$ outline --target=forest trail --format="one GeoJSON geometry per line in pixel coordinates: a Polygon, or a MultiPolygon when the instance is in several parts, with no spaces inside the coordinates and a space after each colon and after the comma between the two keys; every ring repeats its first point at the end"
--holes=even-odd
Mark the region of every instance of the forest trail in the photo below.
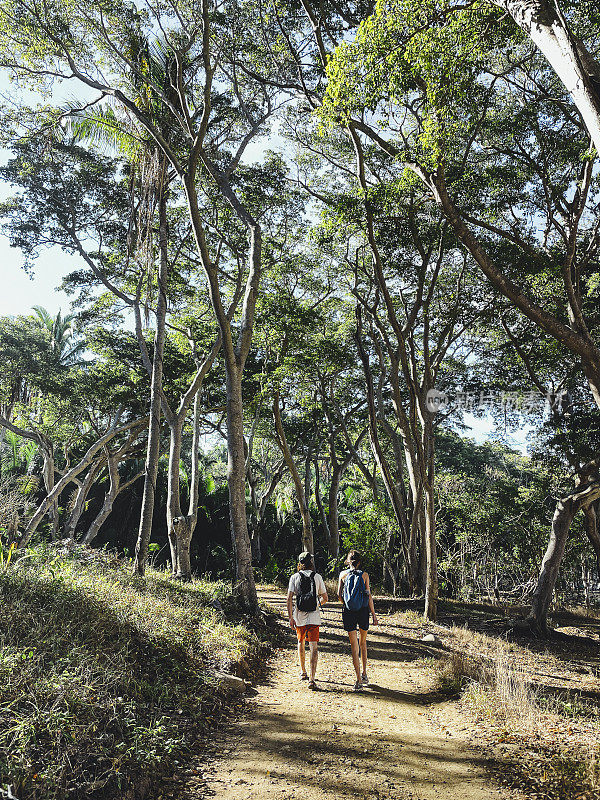
{"type": "MultiPolygon", "coordinates": [[[[221,800],[301,800],[329,800],[345,798],[388,800],[497,800],[516,796],[507,789],[494,788],[472,748],[445,727],[443,720],[451,705],[427,688],[428,680],[417,660],[428,654],[414,641],[403,637],[397,626],[387,625],[385,615],[380,615],[381,627],[370,629],[369,640],[370,687],[361,693],[352,692],[354,677],[347,638],[341,626],[340,604],[329,604],[323,613],[317,681],[322,691],[312,693],[299,678],[295,637],[290,630],[289,644],[272,659],[267,679],[250,702],[244,715],[219,732],[213,759],[189,779],[181,798],[215,797],[221,800]]],[[[285,616],[285,599],[282,593],[261,591],[261,600],[285,616]]]]}

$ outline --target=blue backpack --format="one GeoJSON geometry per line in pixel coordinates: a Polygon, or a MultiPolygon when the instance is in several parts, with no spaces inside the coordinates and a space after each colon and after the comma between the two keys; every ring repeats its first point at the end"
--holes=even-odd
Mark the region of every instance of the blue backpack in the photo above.
{"type": "Polygon", "coordinates": [[[343,589],[343,595],[344,606],[349,610],[359,610],[368,605],[369,597],[363,577],[363,572],[360,570],[350,570],[344,582],[343,589]]]}

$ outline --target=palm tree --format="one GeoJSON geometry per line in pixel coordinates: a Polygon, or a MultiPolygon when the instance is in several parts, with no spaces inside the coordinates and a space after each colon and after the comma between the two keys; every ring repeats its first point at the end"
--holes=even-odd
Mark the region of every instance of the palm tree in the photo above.
{"type": "MultiPolygon", "coordinates": [[[[154,282],[155,258],[155,218],[158,211],[158,268],[156,274],[156,324],[151,362],[143,339],[138,299],[135,304],[136,332],[144,363],[151,379],[149,428],[140,523],[135,551],[134,572],[144,575],[151,535],[160,451],[161,412],[164,412],[171,431],[169,478],[169,496],[167,517],[174,572],[179,578],[190,579],[189,545],[197,517],[197,478],[190,499],[190,510],[186,516],[181,510],[179,471],[182,433],[189,408],[195,398],[195,421],[199,413],[197,397],[201,382],[216,355],[216,349],[209,354],[206,369],[200,367],[189,389],[184,395],[176,412],[171,409],[162,390],[162,372],[166,334],[167,286],[169,275],[167,201],[170,183],[173,177],[166,158],[142,126],[127,113],[119,113],[120,107],[105,97],[103,103],[85,110],[71,108],[65,130],[74,138],[106,146],[128,160],[131,167],[132,194],[136,195],[137,207],[135,256],[147,277],[146,309],[154,282]]],[[[174,139],[174,130],[163,104],[152,87],[156,85],[167,86],[176,63],[166,47],[131,33],[128,55],[139,68],[139,75],[134,71],[131,77],[137,97],[136,102],[168,142],[174,139]]],[[[197,438],[195,425],[192,475],[197,476],[197,438]]],[[[172,88],[169,99],[177,106],[179,99],[176,91],[172,88]]]]}
{"type": "Polygon", "coordinates": [[[4,438],[4,447],[0,456],[0,474],[7,476],[14,476],[27,474],[39,448],[38,444],[34,441],[30,440],[26,440],[9,430],[6,430],[4,438]]]}
{"type": "Polygon", "coordinates": [[[33,308],[39,324],[50,335],[51,348],[58,366],[76,366],[83,360],[79,357],[85,346],[85,341],[76,341],[76,332],[74,326],[74,315],[67,315],[63,317],[60,308],[55,318],[43,307],[38,305],[33,308]]]}

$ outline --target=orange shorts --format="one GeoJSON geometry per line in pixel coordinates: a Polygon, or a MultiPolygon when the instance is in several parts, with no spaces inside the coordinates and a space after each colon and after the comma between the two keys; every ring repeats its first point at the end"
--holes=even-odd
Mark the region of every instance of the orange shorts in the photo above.
{"type": "Polygon", "coordinates": [[[319,625],[307,625],[305,626],[296,626],[297,637],[299,642],[305,641],[312,642],[319,642],[319,625]]]}

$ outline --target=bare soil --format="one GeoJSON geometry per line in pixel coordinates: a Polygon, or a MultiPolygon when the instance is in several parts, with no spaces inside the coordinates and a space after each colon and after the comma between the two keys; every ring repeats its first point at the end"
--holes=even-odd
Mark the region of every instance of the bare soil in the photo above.
{"type": "MultiPolygon", "coordinates": [[[[360,693],[352,692],[355,678],[346,635],[341,627],[340,606],[332,603],[325,610],[319,646],[318,692],[312,692],[299,678],[295,633],[288,631],[287,644],[273,656],[267,676],[243,710],[217,732],[211,757],[205,754],[181,776],[176,795],[181,800],[216,797],[220,800],[280,800],[297,797],[306,800],[328,800],[348,798],[387,800],[496,800],[522,797],[514,789],[499,787],[490,776],[490,766],[463,728],[457,703],[435,690],[431,672],[423,668],[423,658],[437,655],[440,651],[419,641],[420,632],[399,624],[392,615],[380,615],[380,626],[369,631],[369,688],[360,693]]],[[[262,591],[262,600],[279,613],[285,614],[283,593],[275,591],[262,591]]]]}

